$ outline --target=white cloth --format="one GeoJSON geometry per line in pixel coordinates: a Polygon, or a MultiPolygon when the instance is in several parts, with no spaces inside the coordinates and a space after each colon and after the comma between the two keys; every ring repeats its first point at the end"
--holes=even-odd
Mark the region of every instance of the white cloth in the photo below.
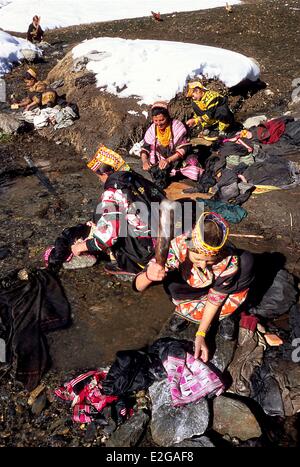
{"type": "Polygon", "coordinates": [[[56,117],[60,110],[56,107],[52,108],[49,108],[41,109],[39,114],[34,117],[33,122],[34,126],[36,129],[40,129],[56,122],[56,117]]]}

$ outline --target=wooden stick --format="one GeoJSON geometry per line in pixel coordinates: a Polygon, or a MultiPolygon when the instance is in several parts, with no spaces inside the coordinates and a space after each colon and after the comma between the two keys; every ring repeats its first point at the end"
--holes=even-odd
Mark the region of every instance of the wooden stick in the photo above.
{"type": "Polygon", "coordinates": [[[164,199],[160,205],[159,218],[159,230],[156,247],[155,248],[155,256],[156,262],[160,265],[164,267],[167,259],[169,248],[170,242],[174,235],[174,211],[176,207],[176,203],[172,201],[164,199]]]}
{"type": "Polygon", "coordinates": [[[233,233],[228,235],[232,237],[250,238],[258,238],[262,239],[265,237],[262,235],[246,234],[235,234],[233,233]]]}

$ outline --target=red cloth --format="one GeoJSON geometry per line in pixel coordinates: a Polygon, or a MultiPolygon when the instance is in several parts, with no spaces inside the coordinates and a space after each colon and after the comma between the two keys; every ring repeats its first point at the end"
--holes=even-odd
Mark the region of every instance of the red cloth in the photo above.
{"type": "Polygon", "coordinates": [[[260,142],[264,144],[270,144],[274,143],[278,141],[285,131],[285,122],[280,118],[276,118],[278,119],[274,119],[261,123],[257,128],[257,135],[260,142]]]}
{"type": "Polygon", "coordinates": [[[74,379],[64,384],[64,386],[59,388],[54,391],[58,397],[66,401],[72,401],[73,413],[73,420],[80,423],[88,423],[92,421],[91,413],[94,407],[98,413],[107,405],[119,399],[115,396],[107,396],[102,393],[102,386],[101,382],[106,378],[107,372],[95,371],[94,370],[80,375],[74,379]]]}
{"type": "Polygon", "coordinates": [[[258,321],[258,318],[254,316],[250,315],[248,315],[244,312],[241,313],[240,327],[246,329],[248,329],[254,332],[256,329],[258,321]]]}

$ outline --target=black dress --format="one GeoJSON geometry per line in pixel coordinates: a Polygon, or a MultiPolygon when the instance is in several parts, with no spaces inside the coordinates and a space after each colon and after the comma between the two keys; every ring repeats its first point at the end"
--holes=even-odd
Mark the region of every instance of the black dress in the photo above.
{"type": "Polygon", "coordinates": [[[43,38],[44,32],[39,24],[36,28],[32,23],[31,23],[28,28],[27,35],[27,40],[33,43],[34,42],[41,42],[43,38]]]}

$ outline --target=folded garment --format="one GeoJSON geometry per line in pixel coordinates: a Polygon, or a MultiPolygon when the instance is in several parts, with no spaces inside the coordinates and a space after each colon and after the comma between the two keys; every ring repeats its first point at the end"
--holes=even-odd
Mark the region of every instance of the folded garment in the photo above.
{"type": "Polygon", "coordinates": [[[255,161],[254,157],[250,154],[244,156],[234,155],[228,155],[226,158],[226,167],[230,169],[237,166],[241,163],[243,163],[247,166],[248,166],[252,165],[255,161]]]}
{"type": "Polygon", "coordinates": [[[241,222],[241,220],[247,216],[247,211],[243,207],[235,205],[230,204],[223,201],[217,200],[197,198],[195,199],[199,202],[203,202],[208,209],[209,210],[215,212],[219,214],[230,223],[237,223],[241,222]]]}

